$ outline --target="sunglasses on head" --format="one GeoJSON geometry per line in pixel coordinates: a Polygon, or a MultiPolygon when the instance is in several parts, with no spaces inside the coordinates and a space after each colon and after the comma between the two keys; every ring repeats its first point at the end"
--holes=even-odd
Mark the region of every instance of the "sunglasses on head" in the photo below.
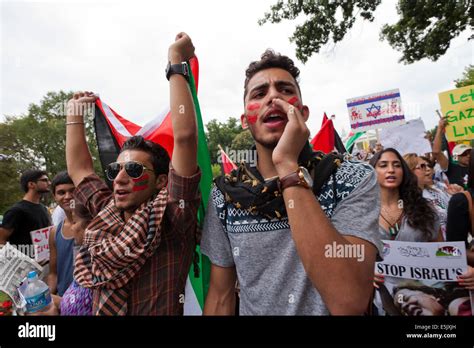
{"type": "Polygon", "coordinates": [[[120,163],[118,162],[113,162],[108,165],[105,170],[107,178],[111,181],[115,180],[120,171],[124,168],[128,176],[135,179],[139,178],[143,175],[145,170],[153,171],[152,169],[148,168],[143,164],[135,161],[129,161],[120,163]]]}
{"type": "Polygon", "coordinates": [[[424,163],[421,164],[416,166],[415,169],[422,169],[424,170],[428,168],[428,164],[424,163]]]}

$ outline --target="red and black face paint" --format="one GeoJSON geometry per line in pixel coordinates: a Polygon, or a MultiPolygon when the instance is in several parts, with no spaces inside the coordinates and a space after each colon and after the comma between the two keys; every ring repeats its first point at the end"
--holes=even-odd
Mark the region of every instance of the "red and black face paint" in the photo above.
{"type": "Polygon", "coordinates": [[[132,179],[134,183],[133,192],[143,191],[144,190],[148,189],[149,186],[148,181],[149,177],[148,173],[143,174],[141,177],[136,179],[134,178],[132,179]]]}

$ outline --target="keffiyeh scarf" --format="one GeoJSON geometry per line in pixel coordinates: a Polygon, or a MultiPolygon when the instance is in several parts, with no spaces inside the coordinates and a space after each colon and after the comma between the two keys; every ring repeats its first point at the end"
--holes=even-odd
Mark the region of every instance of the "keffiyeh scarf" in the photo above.
{"type": "Polygon", "coordinates": [[[128,283],[137,273],[158,248],[161,240],[161,224],[168,198],[168,190],[164,187],[159,193],[148,201],[142,204],[125,223],[121,216],[121,212],[117,208],[113,199],[91,222],[85,232],[83,244],[80,249],[75,261],[74,277],[80,285],[94,290],[94,315],[127,315],[127,303],[129,292],[128,283]]]}

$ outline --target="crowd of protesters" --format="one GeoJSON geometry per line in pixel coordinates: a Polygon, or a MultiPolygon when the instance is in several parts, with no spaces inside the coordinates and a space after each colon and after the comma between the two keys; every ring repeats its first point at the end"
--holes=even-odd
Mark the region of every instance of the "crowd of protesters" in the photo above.
{"type": "MultiPolygon", "coordinates": [[[[182,315],[184,291],[188,272],[195,258],[195,246],[200,243],[202,253],[211,260],[210,282],[203,313],[207,315],[234,315],[236,311],[236,280],[239,285],[239,314],[244,315],[366,315],[375,292],[383,287],[384,275],[374,272],[374,265],[384,252],[381,240],[424,242],[461,241],[466,243],[468,269],[457,281],[462,288],[474,290],[474,250],[472,246],[474,181],[474,150],[466,144],[457,144],[453,151],[455,163],[440,150],[446,124],[441,120],[430,154],[401,153],[380,143],[363,158],[349,158],[336,153],[322,154],[313,152],[308,143],[308,107],[304,104],[299,84],[299,70],[288,57],[267,50],[258,61],[251,63],[245,73],[243,127],[250,129],[259,161],[253,165],[243,163],[229,174],[217,177],[213,185],[201,237],[197,227],[197,212],[201,199],[199,188],[201,173],[197,163],[197,137],[196,116],[186,70],[181,64],[194,56],[194,46],[186,34],[180,33],[169,49],[167,75],[170,86],[170,105],[174,136],[173,154],[171,158],[161,146],[136,135],[126,140],[116,161],[107,165],[106,176],[113,184],[112,190],[94,171],[85,135],[82,109],[97,99],[93,92],[77,92],[69,102],[66,123],[66,171],[57,174],[51,184],[46,172],[35,170],[26,171],[20,178],[25,197],[7,211],[0,228],[0,244],[32,244],[29,232],[53,224],[45,207],[40,204],[40,196],[50,191],[64,213],[56,222],[49,239],[50,253],[49,270],[46,280],[55,301],[46,315],[182,315]],[[332,258],[325,256],[325,246],[332,244],[364,249],[363,262],[352,257],[332,258]]],[[[396,289],[411,302],[432,295],[407,285],[396,289]]],[[[410,315],[410,307],[399,306],[393,313],[410,315]]],[[[466,311],[454,306],[451,315],[466,311]]]]}

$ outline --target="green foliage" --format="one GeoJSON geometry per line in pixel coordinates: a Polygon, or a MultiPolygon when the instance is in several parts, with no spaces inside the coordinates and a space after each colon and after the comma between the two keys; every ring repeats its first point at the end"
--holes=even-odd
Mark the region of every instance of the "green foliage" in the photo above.
{"type": "Polygon", "coordinates": [[[214,119],[207,123],[206,126],[207,131],[206,136],[210,154],[211,159],[211,163],[217,163],[217,158],[220,154],[219,150],[218,145],[220,145],[224,148],[231,148],[232,142],[237,135],[242,132],[242,127],[241,129],[240,123],[236,118],[230,117],[225,123],[221,123],[214,119]]]}
{"type": "Polygon", "coordinates": [[[399,0],[397,11],[400,16],[399,21],[393,25],[384,25],[381,32],[381,38],[387,40],[391,46],[397,50],[402,52],[402,58],[399,60],[406,63],[412,63],[420,60],[424,58],[428,58],[435,61],[440,57],[445,54],[450,45],[451,40],[458,36],[463,31],[474,28],[474,3],[470,1],[448,0],[415,1],[411,0],[399,0]]]}
{"type": "MultiPolygon", "coordinates": [[[[38,104],[30,104],[26,114],[15,116],[8,116],[4,123],[0,123],[0,154],[6,155],[9,160],[1,160],[0,180],[2,187],[0,194],[0,213],[4,211],[23,196],[19,184],[19,177],[24,170],[31,168],[37,168],[46,170],[51,178],[58,172],[66,169],[65,152],[65,117],[66,103],[72,96],[72,92],[58,91],[60,92],[48,92],[38,104]]],[[[99,176],[102,172],[99,160],[97,147],[92,120],[92,115],[86,115],[86,135],[94,162],[94,167],[99,176]]]]}
{"type": "Polygon", "coordinates": [[[455,81],[456,88],[460,88],[465,86],[474,85],[474,65],[470,65],[466,68],[462,78],[455,81]]]}
{"type": "Polygon", "coordinates": [[[233,150],[249,150],[254,144],[255,143],[253,138],[252,135],[248,129],[243,131],[242,131],[234,137],[233,142],[232,140],[231,146],[233,150]]]}
{"type": "Polygon", "coordinates": [[[212,175],[213,179],[222,174],[221,165],[217,164],[212,164],[211,167],[212,171],[212,175]]]}
{"type": "MultiPolygon", "coordinates": [[[[412,63],[427,58],[435,61],[446,52],[449,47],[451,40],[465,30],[474,28],[474,1],[446,0],[429,0],[425,1],[399,0],[397,10],[400,16],[399,21],[392,25],[384,25],[381,32],[381,40],[387,40],[394,49],[402,52],[401,62],[412,63]]],[[[297,26],[289,41],[296,43],[296,57],[304,63],[315,53],[319,52],[322,46],[326,44],[331,40],[336,43],[342,40],[358,18],[370,21],[374,20],[374,12],[380,4],[380,0],[367,1],[363,0],[279,0],[270,9],[259,22],[260,26],[267,22],[274,23],[280,23],[283,19],[294,20],[303,15],[307,19],[303,24],[297,26]]]]}

